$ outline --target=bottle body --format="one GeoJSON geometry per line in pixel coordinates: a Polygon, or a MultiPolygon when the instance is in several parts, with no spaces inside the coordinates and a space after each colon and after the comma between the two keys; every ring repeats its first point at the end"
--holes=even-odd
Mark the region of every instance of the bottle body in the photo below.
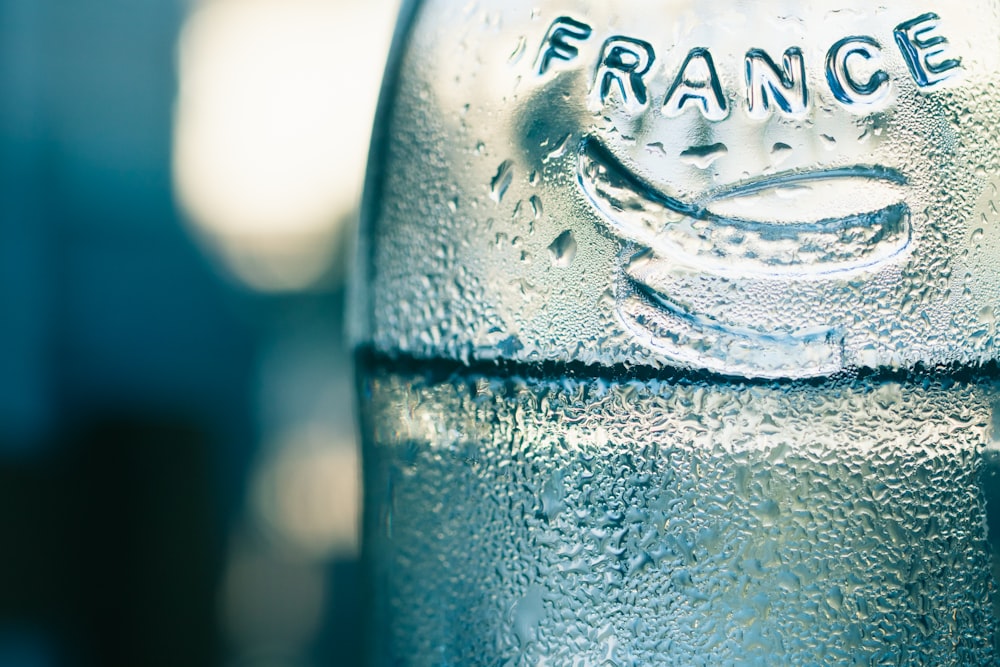
{"type": "Polygon", "coordinates": [[[370,646],[377,665],[650,665],[796,665],[837,664],[985,665],[994,663],[993,587],[980,474],[993,390],[989,384],[941,379],[845,379],[803,384],[721,382],[711,377],[618,381],[582,377],[501,377],[459,372],[393,371],[391,364],[370,367],[365,386],[366,548],[378,639],[370,646]]]}
{"type": "Polygon", "coordinates": [[[371,662],[375,665],[993,664],[996,627],[982,470],[993,443],[1000,271],[1000,104],[1000,6],[993,0],[972,0],[955,9],[919,1],[790,8],[784,1],[698,3],[681,0],[653,10],[645,0],[523,2],[427,0],[408,4],[376,127],[362,230],[356,316],[365,476],[365,531],[371,662]]]}

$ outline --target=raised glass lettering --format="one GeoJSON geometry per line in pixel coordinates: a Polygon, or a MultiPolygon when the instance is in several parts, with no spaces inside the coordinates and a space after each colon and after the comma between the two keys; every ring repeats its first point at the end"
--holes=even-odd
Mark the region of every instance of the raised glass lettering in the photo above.
{"type": "Polygon", "coordinates": [[[940,17],[934,13],[926,13],[918,17],[897,26],[894,32],[895,39],[915,81],[920,87],[930,87],[952,78],[961,64],[961,60],[957,58],[946,58],[948,40],[937,32],[940,26],[940,17]]]}
{"type": "Polygon", "coordinates": [[[564,16],[556,19],[550,26],[540,49],[536,62],[539,74],[545,74],[549,69],[553,60],[570,61],[578,57],[579,51],[572,41],[586,41],[592,33],[592,29],[589,25],[569,17],[564,16]]]}
{"type": "Polygon", "coordinates": [[[753,49],[746,54],[745,69],[747,88],[747,107],[750,117],[759,119],[766,118],[774,108],[787,115],[797,116],[804,114],[808,107],[808,92],[804,59],[801,49],[794,47],[786,50],[783,56],[782,68],[778,67],[767,53],[760,49],[753,49]]]}
{"type": "MultiPolygon", "coordinates": [[[[757,47],[748,51],[743,61],[745,91],[725,90],[710,49],[701,46],[688,51],[659,108],[665,117],[678,117],[694,106],[708,121],[722,121],[730,116],[730,98],[744,92],[748,117],[763,120],[773,113],[799,118],[807,115],[815,86],[824,83],[838,103],[852,113],[865,114],[885,108],[891,103],[895,86],[888,60],[896,55],[886,53],[881,43],[871,36],[855,35],[840,39],[826,52],[825,77],[809,82],[803,49],[795,45],[785,49],[779,63],[767,52],[757,47]]],[[[613,35],[605,40],[593,69],[595,73],[587,104],[596,114],[612,103],[627,114],[637,115],[645,111],[663,81],[652,78],[656,56],[652,44],[630,36],[613,35]]],[[[893,38],[912,77],[920,89],[930,89],[957,76],[963,64],[941,32],[941,20],[937,14],[929,12],[895,26],[893,38]]],[[[581,44],[594,37],[592,26],[568,16],[561,16],[549,26],[534,63],[539,77],[554,69],[589,67],[591,63],[580,63],[581,44]]]]}
{"type": "Polygon", "coordinates": [[[638,112],[647,105],[648,96],[643,77],[649,70],[655,58],[652,46],[641,40],[623,37],[612,37],[605,42],[591,93],[591,107],[599,110],[606,102],[613,89],[613,85],[617,87],[626,110],[632,113],[638,112]]]}
{"type": "Polygon", "coordinates": [[[826,78],[832,93],[839,102],[848,108],[866,112],[879,105],[888,98],[891,91],[890,77],[885,71],[880,69],[871,74],[866,82],[859,82],[851,72],[849,61],[856,56],[866,61],[875,61],[875,65],[881,61],[881,46],[875,39],[865,36],[852,36],[840,40],[832,46],[827,55],[826,64],[826,78]]]}
{"type": "Polygon", "coordinates": [[[728,115],[728,106],[712,56],[706,48],[694,48],[688,54],[679,73],[670,88],[665,98],[662,108],[663,115],[670,117],[678,116],[684,112],[687,105],[692,104],[701,112],[706,119],[713,121],[724,120],[728,115]]]}

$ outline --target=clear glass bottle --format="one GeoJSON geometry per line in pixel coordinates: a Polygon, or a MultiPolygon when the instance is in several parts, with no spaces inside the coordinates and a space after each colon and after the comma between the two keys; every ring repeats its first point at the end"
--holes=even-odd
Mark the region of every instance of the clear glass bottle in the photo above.
{"type": "Polygon", "coordinates": [[[370,660],[373,665],[992,665],[996,619],[983,475],[994,446],[996,310],[1000,305],[1000,155],[1000,4],[975,0],[951,7],[924,1],[872,3],[705,2],[429,0],[406,6],[377,123],[360,245],[356,316],[365,467],[365,530],[370,660]]]}

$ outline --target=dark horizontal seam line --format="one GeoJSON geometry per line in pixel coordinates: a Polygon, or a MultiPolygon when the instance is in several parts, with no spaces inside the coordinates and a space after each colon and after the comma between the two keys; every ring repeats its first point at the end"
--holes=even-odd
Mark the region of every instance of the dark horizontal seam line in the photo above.
{"type": "Polygon", "coordinates": [[[849,368],[828,376],[801,378],[761,378],[719,373],[709,370],[643,366],[620,363],[607,365],[577,361],[516,361],[507,359],[463,361],[438,357],[425,357],[399,352],[376,351],[368,344],[355,349],[354,358],[359,375],[372,370],[397,374],[422,375],[432,382],[446,382],[456,379],[469,381],[479,378],[506,378],[511,380],[542,381],[565,379],[584,381],[597,380],[616,383],[665,381],[685,385],[718,382],[733,385],[756,386],[818,386],[830,383],[858,380],[905,382],[927,381],[944,383],[992,381],[1000,371],[1000,365],[995,359],[978,366],[948,364],[928,367],[920,362],[910,369],[870,368],[849,368]]]}

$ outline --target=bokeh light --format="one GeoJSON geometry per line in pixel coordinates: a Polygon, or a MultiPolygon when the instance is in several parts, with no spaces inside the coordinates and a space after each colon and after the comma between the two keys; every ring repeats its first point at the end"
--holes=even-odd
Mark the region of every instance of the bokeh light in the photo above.
{"type": "MultiPolygon", "coordinates": [[[[229,540],[218,611],[230,658],[240,665],[309,665],[316,648],[337,634],[328,627],[356,598],[349,588],[359,557],[360,464],[353,422],[353,386],[341,314],[326,311],[342,303],[343,243],[357,218],[371,127],[399,0],[202,0],[193,4],[179,41],[179,78],[173,142],[174,189],[194,237],[228,274],[254,290],[271,295],[253,383],[258,436],[242,509],[229,540]]],[[[351,656],[352,647],[340,647],[341,656],[351,656]]]]}
{"type": "Polygon", "coordinates": [[[261,467],[254,486],[254,503],[258,521],[275,539],[312,558],[356,557],[358,549],[358,510],[360,498],[357,451],[352,441],[343,442],[342,435],[334,431],[306,430],[288,435],[288,441],[278,443],[273,459],[261,467]]]}
{"type": "Polygon", "coordinates": [[[174,177],[177,194],[198,235],[230,272],[250,286],[267,292],[308,288],[326,274],[336,254],[342,225],[356,212],[372,120],[397,4],[396,0],[204,0],[195,6],[184,28],[179,47],[179,88],[174,135],[174,177]]]}

